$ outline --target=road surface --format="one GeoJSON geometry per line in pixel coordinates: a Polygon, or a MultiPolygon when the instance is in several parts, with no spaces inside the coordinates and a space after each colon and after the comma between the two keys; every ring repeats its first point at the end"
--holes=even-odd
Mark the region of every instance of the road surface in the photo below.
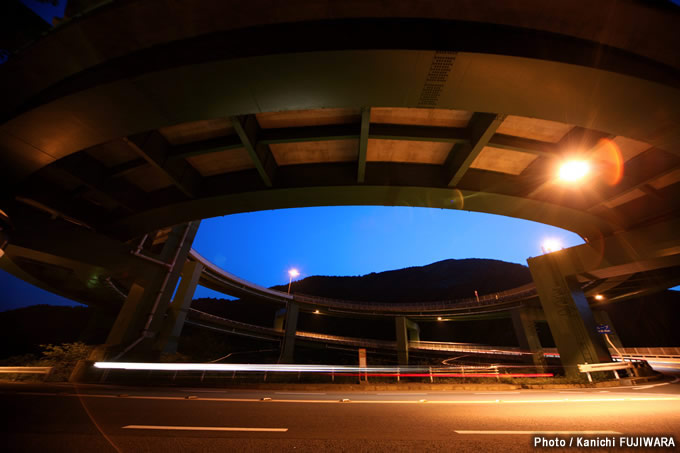
{"type": "MultiPolygon", "coordinates": [[[[625,436],[672,436],[677,449],[680,436],[680,382],[604,389],[424,392],[334,392],[320,391],[172,389],[96,386],[0,384],[0,406],[6,413],[2,429],[4,451],[96,452],[255,451],[350,451],[354,452],[407,451],[541,451],[533,447],[535,434],[550,439],[592,439],[625,436]]],[[[587,451],[610,451],[615,449],[603,448],[587,451]]]]}

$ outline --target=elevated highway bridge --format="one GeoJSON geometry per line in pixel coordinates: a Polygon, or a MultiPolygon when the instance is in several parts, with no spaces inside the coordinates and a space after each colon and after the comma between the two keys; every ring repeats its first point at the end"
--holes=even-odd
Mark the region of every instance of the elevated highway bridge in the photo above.
{"type": "MultiPolygon", "coordinates": [[[[341,2],[303,0],[275,5],[263,0],[229,5],[217,0],[188,1],[132,0],[99,3],[82,1],[59,26],[22,47],[10,49],[8,61],[0,67],[0,85],[7,89],[0,110],[0,249],[0,267],[25,280],[80,301],[120,312],[100,357],[155,353],[175,346],[192,286],[200,280],[209,286],[223,278],[188,256],[200,218],[267,209],[335,205],[417,206],[485,212],[542,222],[578,233],[587,244],[528,259],[539,303],[566,366],[612,360],[598,333],[588,297],[601,292],[616,297],[677,285],[680,266],[680,39],[676,6],[630,1],[529,1],[514,5],[485,0],[463,5],[436,1],[404,0],[394,7],[377,0],[341,2]],[[558,167],[573,157],[590,163],[591,173],[576,185],[555,179],[558,167]],[[182,303],[170,304],[171,292],[182,274],[182,303]],[[115,287],[127,293],[122,307],[115,287]]],[[[292,297],[286,315],[292,339],[297,309],[322,303],[292,297]]],[[[516,316],[529,344],[536,342],[532,314],[516,316]]],[[[410,320],[394,312],[400,344],[405,345],[410,320]]],[[[291,358],[291,341],[282,358],[291,358]]],[[[399,360],[408,360],[403,346],[399,360]]]]}

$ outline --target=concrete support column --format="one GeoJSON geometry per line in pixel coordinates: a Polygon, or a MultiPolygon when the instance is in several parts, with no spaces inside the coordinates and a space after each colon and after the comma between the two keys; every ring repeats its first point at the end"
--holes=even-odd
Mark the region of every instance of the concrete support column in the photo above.
{"type": "MultiPolygon", "coordinates": [[[[624,347],[612,322],[607,312],[603,310],[593,310],[593,315],[595,320],[597,324],[601,324],[608,325],[613,333],[607,334],[609,339],[612,343],[615,348],[621,351],[624,347]]],[[[605,339],[606,345],[608,348],[612,346],[608,344],[605,339]]]]}
{"type": "Polygon", "coordinates": [[[420,328],[418,324],[412,320],[406,319],[406,323],[408,338],[408,342],[420,342],[420,328]]]}
{"type": "Polygon", "coordinates": [[[120,349],[122,344],[127,341],[134,341],[130,326],[141,316],[139,308],[143,301],[145,289],[137,283],[133,283],[129,291],[125,301],[107,337],[105,344],[96,348],[90,358],[93,360],[105,360],[110,358],[117,353],[117,349],[120,349]]]}
{"type": "Polygon", "coordinates": [[[299,306],[290,300],[287,304],[285,316],[285,330],[279,359],[279,363],[294,363],[294,345],[297,325],[299,310],[299,306]]]}
{"type": "Polygon", "coordinates": [[[567,251],[560,251],[527,260],[532,277],[536,285],[541,304],[556,344],[566,375],[572,377],[580,376],[576,365],[586,363],[598,363],[612,361],[609,353],[596,329],[596,324],[588,303],[575,277],[571,276],[565,276],[560,272],[557,260],[560,254],[567,251]]]}
{"type": "Polygon", "coordinates": [[[524,352],[527,351],[531,352],[531,356],[524,356],[538,368],[540,373],[545,370],[546,363],[545,358],[536,327],[537,318],[531,309],[523,308],[512,310],[512,317],[513,325],[520,349],[524,352]]]}
{"type": "Polygon", "coordinates": [[[276,330],[283,331],[284,329],[284,323],[287,309],[285,307],[276,311],[274,319],[273,328],[276,330]]]}
{"type": "Polygon", "coordinates": [[[395,318],[396,339],[397,355],[398,359],[398,364],[404,366],[408,365],[408,325],[407,320],[404,316],[400,316],[395,318]]]}
{"type": "Polygon", "coordinates": [[[132,286],[104,345],[96,350],[93,355],[97,360],[112,359],[124,351],[126,356],[140,359],[151,358],[157,353],[153,347],[164,320],[165,314],[181,271],[188,255],[200,221],[174,227],[164,241],[160,254],[154,258],[168,265],[157,264],[157,269],[144,275],[140,275],[132,286]]]}
{"type": "Polygon", "coordinates": [[[180,283],[174,298],[168,309],[160,334],[156,342],[155,349],[162,352],[172,354],[177,352],[177,345],[183,328],[187,313],[190,308],[194,295],[203,267],[202,263],[194,262],[186,262],[182,270],[180,283]]]}

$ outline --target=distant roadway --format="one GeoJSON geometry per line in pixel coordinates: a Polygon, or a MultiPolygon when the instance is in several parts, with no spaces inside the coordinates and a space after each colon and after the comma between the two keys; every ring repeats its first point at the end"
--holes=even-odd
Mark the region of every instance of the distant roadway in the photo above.
{"type": "Polygon", "coordinates": [[[379,392],[270,390],[224,390],[201,388],[150,388],[84,385],[0,384],[0,406],[5,413],[0,428],[5,451],[97,452],[256,451],[367,451],[533,451],[532,433],[541,433],[548,438],[578,436],[591,438],[610,436],[673,435],[677,446],[680,439],[680,380],[631,387],[551,390],[471,391],[438,392],[434,391],[379,392]]]}

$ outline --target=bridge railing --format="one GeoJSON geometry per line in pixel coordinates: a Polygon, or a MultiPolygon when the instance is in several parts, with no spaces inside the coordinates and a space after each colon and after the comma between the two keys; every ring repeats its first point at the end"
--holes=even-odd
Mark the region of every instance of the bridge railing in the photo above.
{"type": "Polygon", "coordinates": [[[252,324],[236,321],[224,318],[194,309],[189,309],[189,318],[196,320],[200,320],[216,324],[227,327],[231,327],[235,329],[272,335],[282,335],[281,331],[271,328],[264,327],[252,324]]]}
{"type": "Polygon", "coordinates": [[[497,347],[484,345],[460,343],[418,341],[420,342],[409,342],[409,348],[425,350],[446,351],[481,354],[504,355],[519,355],[532,354],[529,352],[522,351],[518,348],[514,347],[497,347]]]}
{"type": "Polygon", "coordinates": [[[626,357],[635,357],[637,356],[647,358],[671,358],[676,359],[680,358],[680,347],[654,347],[650,348],[644,347],[634,348],[619,348],[620,352],[626,357]]]}
{"type": "Polygon", "coordinates": [[[352,301],[315,296],[298,293],[293,294],[295,301],[334,308],[368,312],[372,311],[393,312],[434,312],[462,308],[472,308],[506,303],[531,297],[537,295],[535,287],[529,287],[488,294],[476,298],[454,299],[429,302],[407,303],[399,303],[352,301]]]}

